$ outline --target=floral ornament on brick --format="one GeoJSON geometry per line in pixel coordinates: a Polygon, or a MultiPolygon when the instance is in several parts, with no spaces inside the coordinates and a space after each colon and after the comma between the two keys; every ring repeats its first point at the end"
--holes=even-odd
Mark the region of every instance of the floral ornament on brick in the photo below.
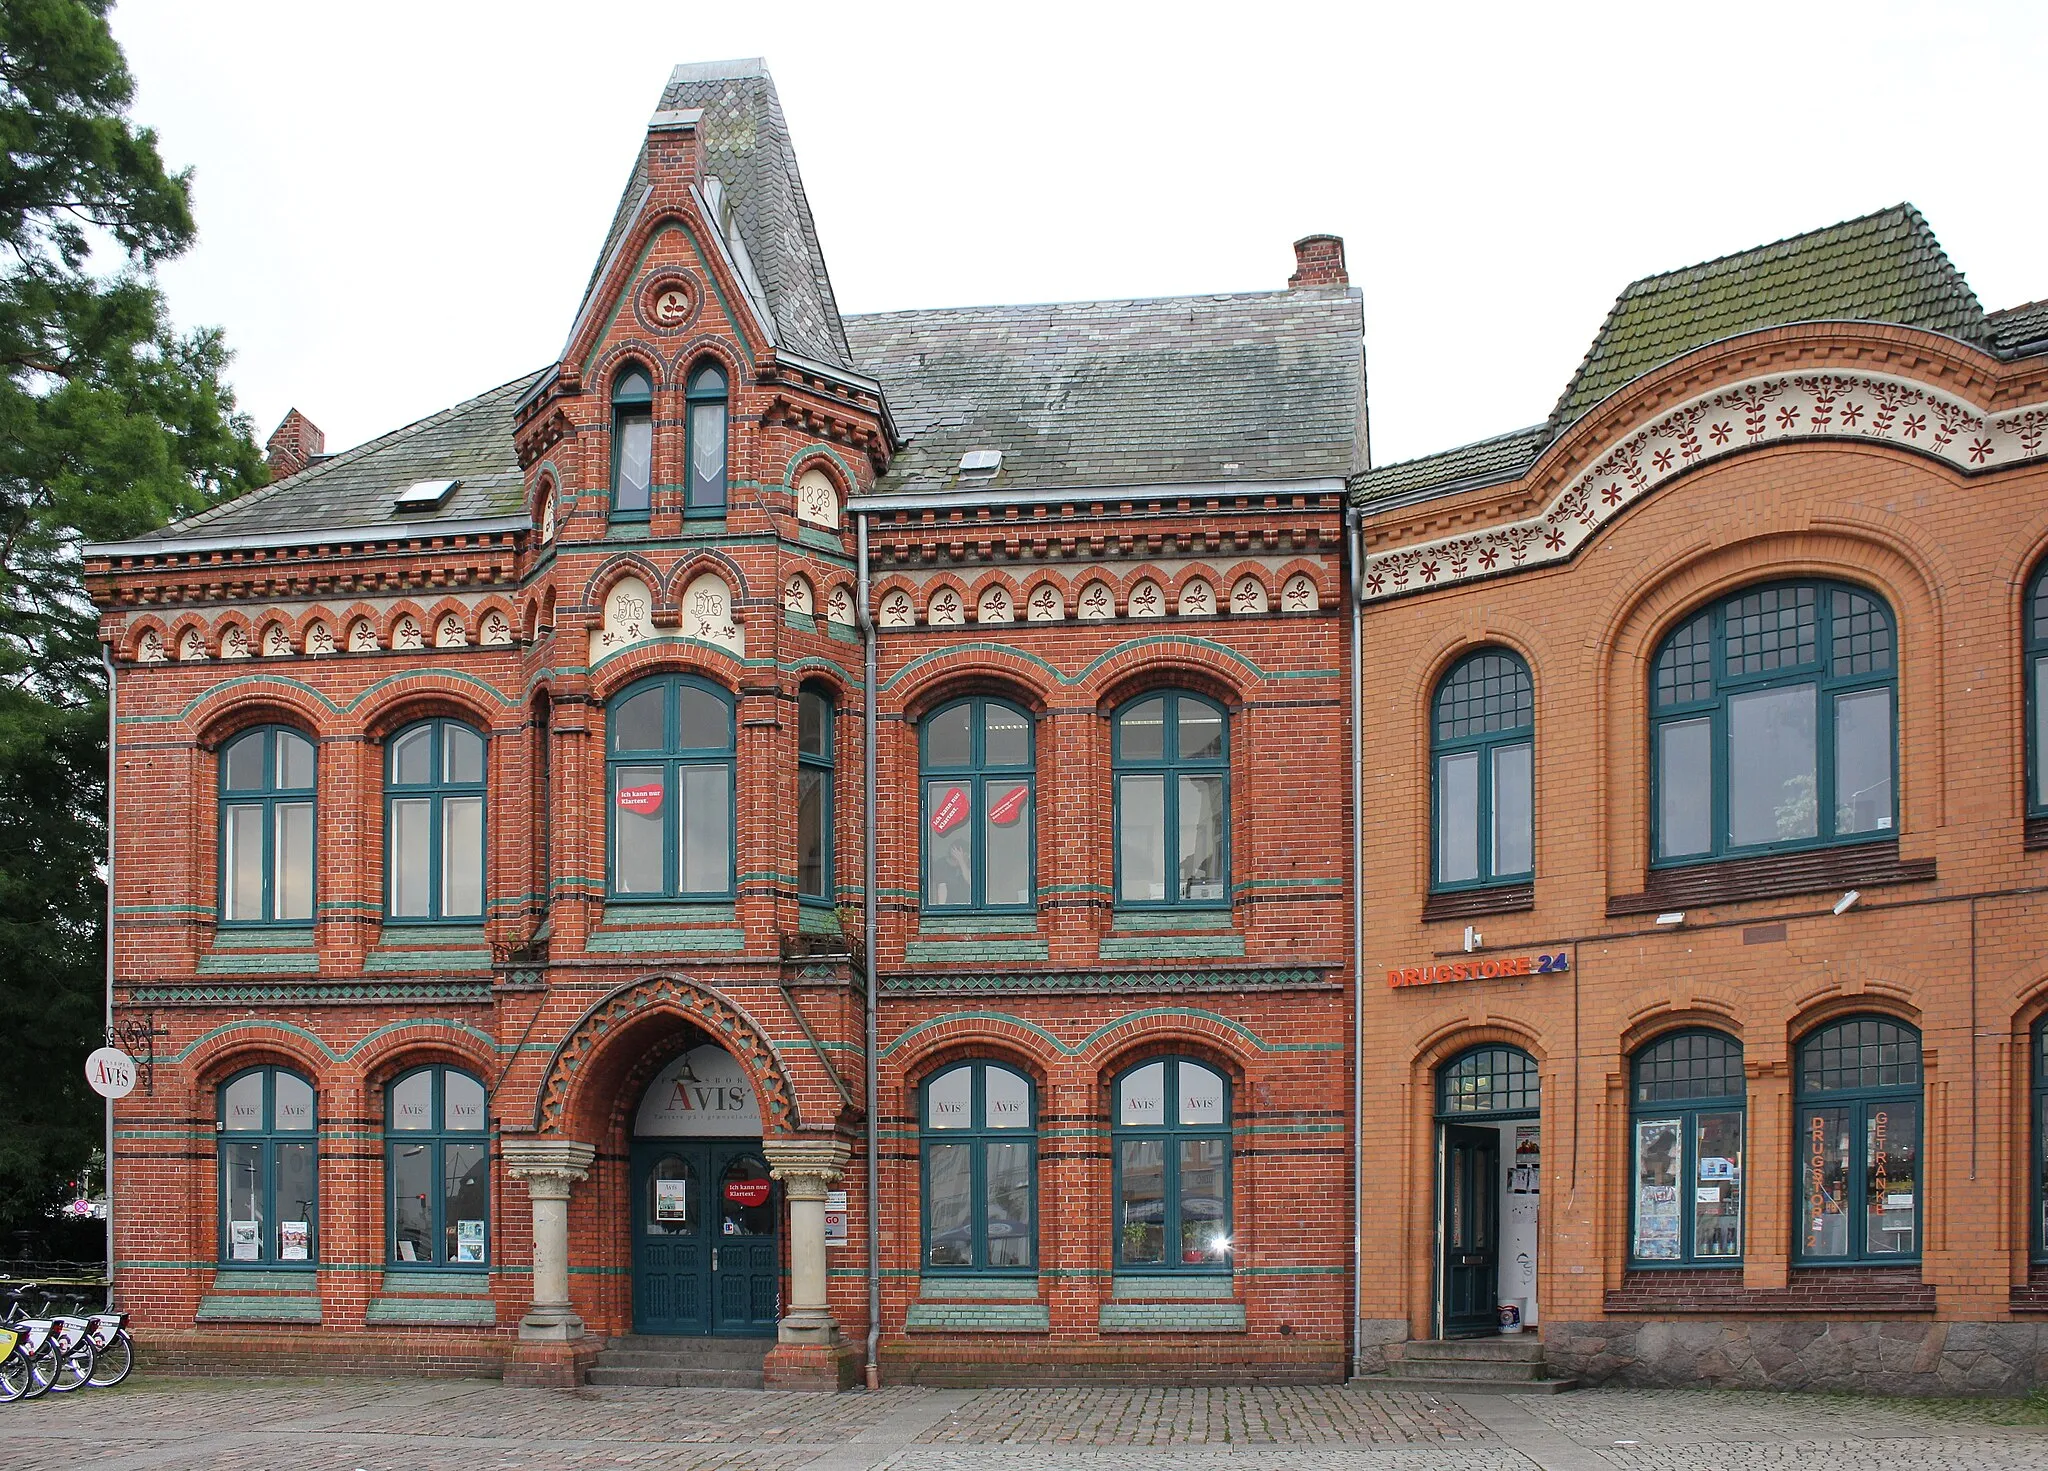
{"type": "Polygon", "coordinates": [[[1039,583],[1027,598],[1028,621],[1063,621],[1065,614],[1064,601],[1057,587],[1050,583],[1039,583]]]}
{"type": "Polygon", "coordinates": [[[1794,440],[1877,441],[1918,449],[1969,475],[2036,459],[2048,452],[2048,404],[1988,417],[1971,406],[1924,384],[1873,374],[1828,373],[1763,376],[1697,396],[1614,442],[1534,517],[1481,531],[1375,553],[1366,560],[1365,597],[1369,602],[1571,558],[1609,520],[1675,475],[1749,446],[1794,440]]]}
{"type": "Polygon", "coordinates": [[[315,621],[309,626],[305,638],[305,652],[310,655],[326,655],[336,653],[336,644],[333,632],[329,625],[321,621],[315,621]]]}
{"type": "Polygon", "coordinates": [[[1097,621],[1113,618],[1115,613],[1115,601],[1107,585],[1100,581],[1092,581],[1084,588],[1079,601],[1079,617],[1085,621],[1097,621]]]}

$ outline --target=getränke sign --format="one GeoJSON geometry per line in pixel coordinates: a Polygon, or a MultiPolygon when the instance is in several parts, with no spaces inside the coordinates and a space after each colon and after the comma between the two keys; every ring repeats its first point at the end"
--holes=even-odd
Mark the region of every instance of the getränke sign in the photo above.
{"type": "Polygon", "coordinates": [[[731,1054],[715,1046],[703,1044],[666,1066],[646,1091],[635,1122],[635,1135],[672,1137],[681,1136],[755,1137],[763,1133],[758,1101],[749,1078],[731,1054]]]}

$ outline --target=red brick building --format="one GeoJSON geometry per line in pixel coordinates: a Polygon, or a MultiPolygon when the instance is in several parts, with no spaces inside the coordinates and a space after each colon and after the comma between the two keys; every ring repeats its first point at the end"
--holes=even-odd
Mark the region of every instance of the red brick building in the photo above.
{"type": "Polygon", "coordinates": [[[1365,465],[1362,317],[1335,239],[1304,240],[1287,289],[1231,296],[840,317],[772,82],[757,61],[674,72],[557,361],[438,415],[338,455],[296,410],[272,440],[276,484],[137,542],[89,549],[88,571],[117,673],[114,985],[122,1020],[154,1027],[151,1079],[115,1111],[118,1288],[147,1348],[189,1362],[281,1368],[346,1363],[509,1374],[548,1384],[635,1374],[739,1365],[784,1385],[844,1386],[872,1356],[889,1379],[1028,1374],[1336,1377],[1346,1362],[1348,840],[1330,757],[1346,740],[1343,536],[1347,477],[1365,465]]]}
{"type": "Polygon", "coordinates": [[[1918,1393],[2020,1391],[2048,1380],[2048,1211],[2042,1190],[2048,1090],[2048,725],[2048,308],[1986,313],[1916,211],[1904,207],[1629,286],[1545,424],[1357,478],[1363,524],[1365,872],[1361,1352],[1426,1378],[1446,1350],[1415,1341],[1491,1332],[1503,1301],[1539,1327],[1550,1372],[1591,1378],[1918,1393]]]}

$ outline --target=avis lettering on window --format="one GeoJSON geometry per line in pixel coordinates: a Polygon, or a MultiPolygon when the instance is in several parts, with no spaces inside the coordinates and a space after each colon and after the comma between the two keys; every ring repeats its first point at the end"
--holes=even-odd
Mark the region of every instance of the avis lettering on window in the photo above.
{"type": "Polygon", "coordinates": [[[1025,1112],[1025,1104],[1020,1100],[1012,1100],[992,1099],[989,1104],[989,1113],[994,1118],[1021,1118],[1025,1112]]]}

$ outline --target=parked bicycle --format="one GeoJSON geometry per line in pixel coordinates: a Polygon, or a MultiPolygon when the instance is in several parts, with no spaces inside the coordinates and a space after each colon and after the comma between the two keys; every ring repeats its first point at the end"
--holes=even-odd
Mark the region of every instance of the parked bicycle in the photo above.
{"type": "Polygon", "coordinates": [[[122,1382],[133,1367],[132,1340],[126,1329],[126,1313],[52,1314],[52,1307],[76,1303],[41,1283],[0,1286],[0,1331],[6,1335],[5,1356],[0,1358],[0,1402],[37,1397],[48,1392],[69,1393],[90,1385],[104,1387],[122,1382]],[[27,1305],[31,1296],[37,1301],[33,1310],[27,1305]]]}

